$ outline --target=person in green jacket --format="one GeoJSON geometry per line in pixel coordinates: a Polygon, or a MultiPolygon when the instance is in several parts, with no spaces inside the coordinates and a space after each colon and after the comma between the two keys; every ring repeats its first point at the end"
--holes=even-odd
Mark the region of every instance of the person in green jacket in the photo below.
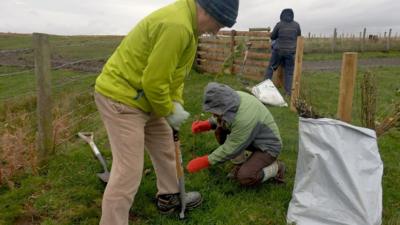
{"type": "Polygon", "coordinates": [[[242,186],[255,186],[271,178],[275,178],[278,182],[283,182],[283,176],[286,168],[282,162],[277,160],[282,148],[282,143],[278,127],[272,115],[266,107],[255,97],[247,93],[234,90],[227,85],[211,82],[205,88],[203,103],[203,111],[212,113],[214,117],[204,121],[195,121],[192,125],[192,133],[198,133],[208,131],[214,128],[217,140],[221,145],[210,154],[195,158],[188,163],[187,167],[188,171],[192,173],[226,161],[236,159],[247,150],[252,153],[242,164],[235,167],[230,175],[237,179],[242,186]]]}
{"type": "MultiPolygon", "coordinates": [[[[117,225],[128,224],[129,211],[140,183],[142,175],[144,160],[144,148],[149,153],[157,178],[157,208],[162,213],[169,213],[180,209],[179,192],[174,150],[173,133],[172,129],[179,130],[180,125],[190,114],[184,110],[182,96],[185,76],[190,72],[195,56],[199,35],[206,33],[215,33],[223,27],[231,27],[235,24],[238,12],[239,0],[179,0],[152,13],[139,22],[122,41],[105,65],[95,84],[95,101],[108,134],[113,158],[110,177],[103,196],[102,205],[102,213],[100,224],[117,225]]],[[[186,198],[186,208],[190,209],[200,205],[202,198],[198,192],[188,192],[186,198]]]]}

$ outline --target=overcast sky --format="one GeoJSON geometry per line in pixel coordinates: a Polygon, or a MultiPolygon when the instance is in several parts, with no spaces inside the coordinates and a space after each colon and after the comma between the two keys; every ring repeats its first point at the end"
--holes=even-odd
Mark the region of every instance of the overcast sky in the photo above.
{"type": "MultiPolygon", "coordinates": [[[[0,32],[8,32],[27,33],[38,32],[65,35],[88,34],[125,34],[143,17],[155,10],[174,1],[175,0],[0,0],[0,32]]],[[[392,35],[400,34],[400,1],[396,0],[241,0],[237,22],[233,29],[240,30],[246,30],[250,27],[272,27],[278,22],[281,10],[288,7],[293,8],[295,15],[295,20],[299,22],[305,36],[310,32],[314,34],[332,34],[334,26],[338,28],[338,33],[349,33],[358,34],[366,26],[368,33],[382,33],[392,28],[392,35]]]]}

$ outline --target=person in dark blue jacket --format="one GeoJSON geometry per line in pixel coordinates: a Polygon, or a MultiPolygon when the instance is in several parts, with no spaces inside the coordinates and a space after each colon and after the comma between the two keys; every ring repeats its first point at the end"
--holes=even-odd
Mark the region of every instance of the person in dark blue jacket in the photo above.
{"type": "Polygon", "coordinates": [[[291,90],[293,74],[295,58],[296,47],[297,41],[297,37],[301,35],[301,31],[300,26],[294,19],[294,13],[292,9],[289,8],[282,11],[280,17],[280,21],[275,26],[271,34],[272,45],[270,61],[265,74],[265,79],[272,79],[273,71],[277,69],[281,63],[284,68],[284,79],[285,83],[284,88],[287,95],[291,96],[291,90]]]}

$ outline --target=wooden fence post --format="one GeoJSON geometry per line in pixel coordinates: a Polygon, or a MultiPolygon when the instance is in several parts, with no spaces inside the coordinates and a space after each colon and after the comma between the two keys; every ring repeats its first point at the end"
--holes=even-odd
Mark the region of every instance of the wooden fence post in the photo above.
{"type": "Polygon", "coordinates": [[[338,29],[334,28],[333,38],[332,43],[332,53],[334,53],[336,49],[337,34],[337,30],[338,29]]]}
{"type": "Polygon", "coordinates": [[[390,51],[390,41],[391,37],[392,29],[389,29],[389,31],[386,41],[386,51],[390,51]]]}
{"type": "Polygon", "coordinates": [[[232,64],[230,69],[230,73],[233,74],[234,74],[234,67],[235,53],[234,55],[235,51],[235,47],[236,43],[235,40],[236,32],[235,30],[231,30],[231,34],[230,37],[231,35],[230,48],[231,54],[233,58],[232,60],[232,64]]]}
{"type": "Polygon", "coordinates": [[[338,109],[338,115],[337,115],[339,119],[345,122],[351,122],[352,118],[351,114],[352,112],[352,105],[354,90],[356,74],[357,74],[357,53],[353,52],[345,52],[343,55],[341,73],[338,109]]]}
{"type": "Polygon", "coordinates": [[[46,163],[48,159],[50,153],[52,153],[53,146],[53,138],[52,131],[53,133],[52,122],[52,111],[51,88],[51,77],[50,48],[47,34],[34,33],[33,36],[34,56],[35,60],[35,72],[37,83],[37,105],[38,127],[37,146],[38,152],[38,156],[39,164],[42,165],[46,163]]]}
{"type": "Polygon", "coordinates": [[[304,39],[302,36],[298,36],[300,37],[297,37],[297,43],[295,61],[294,71],[293,75],[292,86],[291,95],[290,110],[295,112],[296,110],[296,103],[299,97],[300,93],[300,84],[302,69],[303,56],[304,46],[304,39]]]}
{"type": "Polygon", "coordinates": [[[366,28],[364,28],[363,31],[363,36],[361,42],[361,51],[362,53],[365,49],[365,45],[366,35],[366,28]]]}
{"type": "Polygon", "coordinates": [[[343,32],[340,37],[340,48],[338,49],[342,49],[343,52],[344,46],[343,48],[344,44],[345,35],[343,32]]]}

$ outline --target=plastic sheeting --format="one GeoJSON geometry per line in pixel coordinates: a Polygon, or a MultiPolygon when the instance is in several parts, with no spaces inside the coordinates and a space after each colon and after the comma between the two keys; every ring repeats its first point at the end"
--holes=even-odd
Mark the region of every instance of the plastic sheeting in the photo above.
{"type": "Polygon", "coordinates": [[[310,119],[300,118],[299,125],[299,148],[294,188],[287,215],[287,222],[299,225],[377,225],[381,224],[382,208],[382,188],[381,183],[383,171],[383,164],[381,160],[377,144],[375,131],[365,128],[357,127],[343,122],[331,119],[310,119]]]}
{"type": "Polygon", "coordinates": [[[266,104],[274,106],[287,107],[288,105],[278,90],[270,79],[268,79],[258,84],[251,89],[252,94],[262,102],[266,104]]]}

